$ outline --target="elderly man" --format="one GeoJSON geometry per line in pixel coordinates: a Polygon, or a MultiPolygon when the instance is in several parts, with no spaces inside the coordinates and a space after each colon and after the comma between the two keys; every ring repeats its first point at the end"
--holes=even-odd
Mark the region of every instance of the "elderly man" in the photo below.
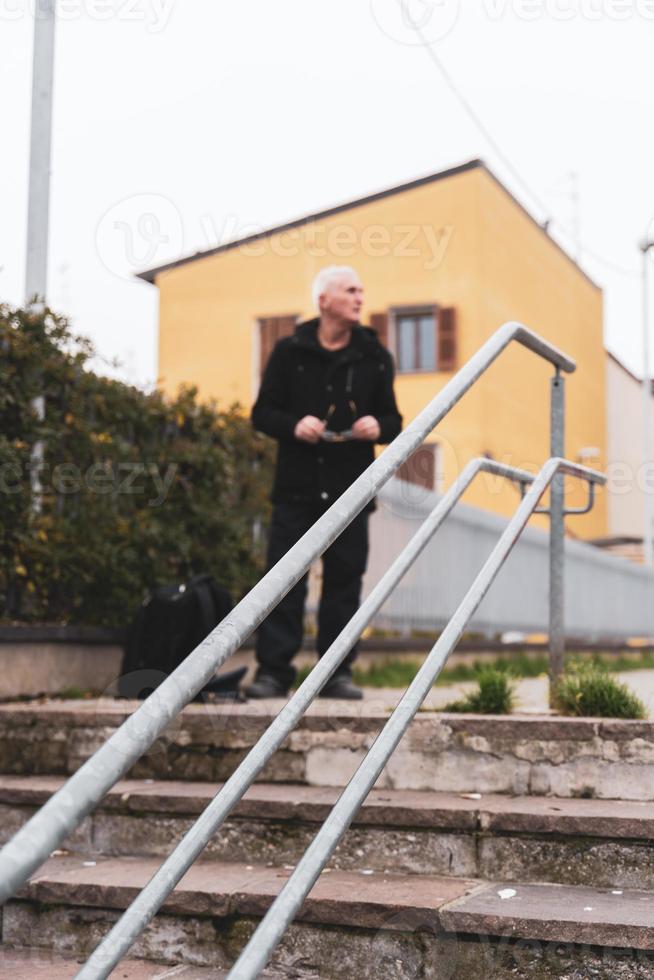
{"type": "MultiPolygon", "coordinates": [[[[373,443],[389,443],[400,431],[402,422],[393,393],[393,361],[373,330],[359,325],[364,289],[353,268],[332,266],[321,270],[313,284],[313,299],[321,316],[298,325],[293,335],[279,341],[271,354],[252,413],[253,425],[279,442],[272,500],[274,505],[268,549],[268,568],[272,567],[374,460],[373,443]]],[[[318,656],[323,655],[358,608],[368,552],[368,517],[374,502],[355,518],[323,555],[322,591],[318,614],[318,656]]],[[[259,629],[256,646],[258,674],[245,693],[251,698],[286,696],[296,674],[291,662],[301,646],[307,579],[306,575],[277,605],[259,629]]],[[[321,693],[323,697],[359,699],[363,694],[351,681],[351,665],[356,655],[355,646],[321,693]]]]}

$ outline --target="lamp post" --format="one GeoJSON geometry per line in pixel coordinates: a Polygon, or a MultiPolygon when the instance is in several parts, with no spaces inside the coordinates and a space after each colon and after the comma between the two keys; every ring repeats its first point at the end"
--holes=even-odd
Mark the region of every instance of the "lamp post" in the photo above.
{"type": "Polygon", "coordinates": [[[34,35],[29,179],[25,296],[27,305],[40,305],[46,301],[50,172],[55,20],[55,0],[38,0],[34,10],[34,35]]]}
{"type": "MultiPolygon", "coordinates": [[[[49,210],[50,174],[55,22],[55,0],[38,0],[34,8],[34,35],[28,207],[25,289],[26,307],[36,313],[42,312],[46,302],[49,210]]],[[[37,514],[41,512],[42,498],[41,472],[44,458],[44,444],[38,439],[32,448],[30,470],[32,511],[37,514]]],[[[33,411],[41,422],[45,416],[45,398],[41,393],[32,400],[33,411]]]]}
{"type": "MultiPolygon", "coordinates": [[[[643,462],[645,466],[650,462],[652,457],[651,434],[652,389],[650,371],[649,344],[649,305],[648,256],[650,249],[654,248],[654,240],[646,238],[639,244],[643,256],[642,273],[643,344],[643,378],[642,382],[643,400],[643,462]]],[[[646,480],[644,495],[644,523],[643,544],[644,562],[646,567],[651,567],[653,558],[652,523],[652,496],[649,491],[646,480]]]]}

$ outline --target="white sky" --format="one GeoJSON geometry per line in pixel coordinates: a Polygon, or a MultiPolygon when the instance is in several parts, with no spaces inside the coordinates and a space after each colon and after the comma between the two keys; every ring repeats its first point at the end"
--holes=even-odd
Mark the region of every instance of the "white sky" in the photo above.
{"type": "MultiPolygon", "coordinates": [[[[132,272],[291,218],[481,156],[539,220],[547,217],[502,162],[458,102],[425,49],[403,21],[399,0],[244,0],[212,4],[198,0],[58,0],[49,281],[50,304],[72,315],[76,329],[92,337],[104,359],[119,358],[123,367],[96,366],[132,382],[152,383],[156,375],[157,290],[131,276],[132,272]]],[[[640,242],[654,218],[654,0],[465,0],[405,0],[413,17],[421,19],[434,52],[527,184],[564,227],[573,225],[570,172],[579,174],[581,234],[584,247],[632,274],[621,274],[586,254],[583,267],[605,290],[605,343],[634,371],[642,373],[640,242]]],[[[0,300],[16,303],[23,301],[28,162],[33,0],[0,0],[0,123],[0,300]]],[[[557,231],[555,237],[572,248],[572,239],[557,231]]]]}

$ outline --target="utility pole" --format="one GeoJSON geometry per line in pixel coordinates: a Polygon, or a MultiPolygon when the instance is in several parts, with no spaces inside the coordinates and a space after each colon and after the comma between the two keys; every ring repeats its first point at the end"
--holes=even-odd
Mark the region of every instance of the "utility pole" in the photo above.
{"type": "MultiPolygon", "coordinates": [[[[48,246],[51,143],[55,24],[55,0],[37,0],[34,9],[34,33],[28,210],[25,285],[25,300],[27,308],[37,313],[42,312],[46,302],[48,246]]],[[[31,455],[31,475],[32,507],[35,513],[41,512],[42,498],[41,472],[44,456],[44,444],[39,440],[34,444],[31,455]]],[[[45,400],[43,394],[33,398],[32,406],[41,421],[45,416],[45,400]]]]}
{"type": "MultiPolygon", "coordinates": [[[[654,241],[646,237],[640,245],[643,258],[642,271],[643,346],[643,378],[642,382],[643,402],[643,463],[646,467],[652,460],[652,441],[651,424],[652,402],[652,389],[650,365],[649,342],[649,252],[654,246],[654,241]]],[[[643,551],[645,567],[651,567],[653,558],[652,523],[652,496],[648,489],[646,480],[644,492],[644,510],[643,551]]]]}
{"type": "Polygon", "coordinates": [[[31,121],[31,129],[25,293],[26,303],[31,306],[36,296],[39,306],[45,301],[47,280],[50,172],[55,22],[55,0],[38,0],[35,6],[31,121]]]}

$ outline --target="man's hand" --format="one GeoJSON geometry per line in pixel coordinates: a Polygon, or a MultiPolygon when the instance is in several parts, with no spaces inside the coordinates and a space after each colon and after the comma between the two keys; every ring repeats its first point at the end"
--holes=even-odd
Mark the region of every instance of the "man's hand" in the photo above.
{"type": "Polygon", "coordinates": [[[378,421],[372,416],[368,415],[360,418],[355,421],[352,427],[352,434],[355,439],[371,441],[375,441],[379,438],[381,430],[378,421]]]}
{"type": "Polygon", "coordinates": [[[322,433],[326,427],[324,422],[313,416],[307,415],[300,420],[296,425],[294,431],[294,435],[296,439],[314,444],[319,441],[322,433]]]}

